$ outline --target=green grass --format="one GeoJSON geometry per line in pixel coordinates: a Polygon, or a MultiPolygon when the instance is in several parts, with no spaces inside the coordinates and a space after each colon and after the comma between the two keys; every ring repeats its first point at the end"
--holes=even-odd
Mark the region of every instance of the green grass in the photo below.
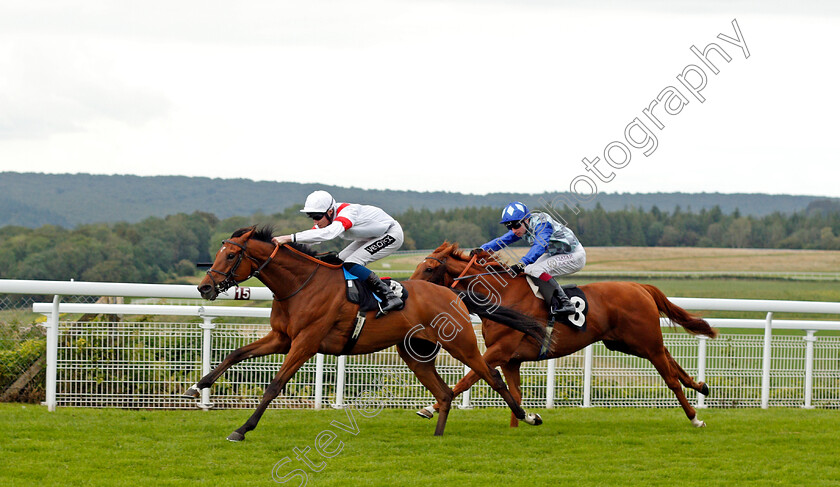
{"type": "MultiPolygon", "coordinates": [[[[292,462],[276,468],[277,479],[300,467],[308,473],[308,486],[371,485],[497,485],[538,486],[565,483],[580,485],[840,485],[839,438],[840,416],[836,410],[754,409],[701,410],[699,415],[710,427],[695,430],[678,409],[543,409],[544,426],[509,429],[507,411],[499,409],[452,411],[444,438],[432,437],[434,423],[419,419],[409,410],[384,410],[371,419],[355,414],[359,433],[355,436],[330,424],[333,419],[347,424],[346,411],[270,410],[243,443],[229,443],[223,438],[246,419],[252,411],[146,411],[60,408],[52,414],[42,407],[1,404],[0,425],[6,436],[0,445],[0,485],[273,485],[272,469],[287,456],[292,462]],[[342,448],[333,458],[324,458],[314,450],[316,436],[329,429],[337,437],[329,449],[342,448]],[[307,456],[323,469],[315,473],[296,459],[294,449],[311,448],[307,456]]],[[[297,478],[287,484],[298,485],[297,478]]]]}

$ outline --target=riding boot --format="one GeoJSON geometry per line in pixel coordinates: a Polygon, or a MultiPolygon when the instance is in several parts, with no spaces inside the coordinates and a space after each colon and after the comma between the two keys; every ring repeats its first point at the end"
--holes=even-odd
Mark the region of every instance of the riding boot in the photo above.
{"type": "Polygon", "coordinates": [[[534,279],[549,308],[549,312],[556,317],[573,313],[577,310],[554,278],[547,281],[540,279],[534,279]]]}
{"type": "Polygon", "coordinates": [[[366,280],[366,282],[372,290],[384,300],[380,304],[381,314],[384,314],[403,305],[402,299],[396,295],[389,285],[383,283],[377,275],[372,271],[366,280]]]}

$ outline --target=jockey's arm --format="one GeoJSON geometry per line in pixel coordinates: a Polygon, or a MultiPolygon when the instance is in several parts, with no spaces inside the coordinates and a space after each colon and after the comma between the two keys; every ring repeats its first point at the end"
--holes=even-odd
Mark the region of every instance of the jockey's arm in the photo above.
{"type": "Polygon", "coordinates": [[[516,234],[510,230],[502,236],[484,244],[480,248],[486,251],[490,251],[494,252],[502,249],[521,239],[516,234]]]}
{"type": "Polygon", "coordinates": [[[548,250],[549,242],[551,236],[553,232],[553,228],[547,222],[536,227],[534,233],[534,242],[526,255],[520,260],[523,264],[528,265],[534,262],[548,250]]]}
{"type": "Polygon", "coordinates": [[[345,226],[339,221],[333,221],[332,223],[323,228],[314,228],[292,234],[292,241],[302,243],[318,243],[334,239],[336,237],[345,231],[345,226]]]}

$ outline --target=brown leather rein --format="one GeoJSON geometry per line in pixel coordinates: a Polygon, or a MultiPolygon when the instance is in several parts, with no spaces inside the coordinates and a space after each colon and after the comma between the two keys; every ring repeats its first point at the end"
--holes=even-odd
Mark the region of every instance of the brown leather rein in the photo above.
{"type": "MultiPolygon", "coordinates": [[[[474,263],[476,261],[477,255],[473,255],[472,257],[464,269],[457,278],[455,278],[449,288],[453,288],[457,285],[457,281],[464,278],[465,275],[474,263]]],[[[445,266],[446,264],[446,257],[442,260],[432,256],[424,257],[424,260],[434,260],[445,266]]],[[[471,275],[466,277],[472,277],[471,275]]]]}

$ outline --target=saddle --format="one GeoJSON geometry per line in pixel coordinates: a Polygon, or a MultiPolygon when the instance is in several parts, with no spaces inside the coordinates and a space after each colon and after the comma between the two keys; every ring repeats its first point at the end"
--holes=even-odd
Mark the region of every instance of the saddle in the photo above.
{"type": "MultiPolygon", "coordinates": [[[[381,299],[363,282],[357,277],[351,274],[345,269],[344,276],[346,284],[345,288],[348,301],[359,305],[359,309],[356,315],[353,331],[350,337],[342,350],[341,355],[345,355],[349,353],[355,345],[359,338],[365,323],[367,312],[372,311],[379,311],[381,299]]],[[[402,299],[403,306],[394,311],[403,309],[409,296],[407,290],[398,282],[389,278],[380,278],[384,283],[390,286],[394,293],[402,299]]]]}
{"type": "MultiPolygon", "coordinates": [[[[362,281],[357,277],[351,274],[345,269],[344,274],[346,285],[346,294],[349,302],[360,305],[360,312],[374,311],[380,309],[379,304],[382,300],[362,281]]],[[[408,292],[400,283],[387,277],[382,277],[381,281],[390,286],[394,293],[402,299],[403,303],[403,308],[408,298],[408,292]]]]}

